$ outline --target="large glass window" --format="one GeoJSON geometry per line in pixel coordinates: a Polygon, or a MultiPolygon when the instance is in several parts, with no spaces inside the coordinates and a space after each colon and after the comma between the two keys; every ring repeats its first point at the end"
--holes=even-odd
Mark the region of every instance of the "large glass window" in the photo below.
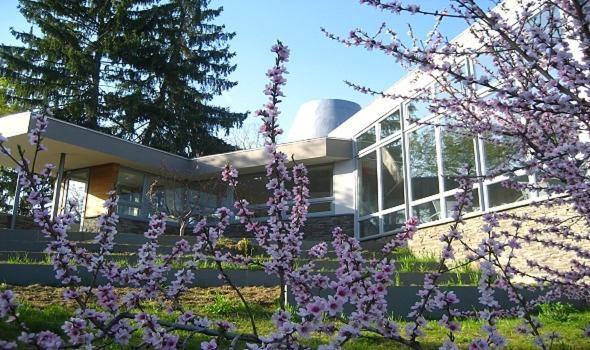
{"type": "MultiPolygon", "coordinates": [[[[515,202],[529,199],[530,194],[528,191],[515,189],[507,186],[501,182],[496,182],[498,183],[489,184],[487,188],[488,190],[488,198],[490,207],[494,207],[515,202]]],[[[528,176],[522,176],[516,177],[513,181],[523,184],[528,184],[528,176]]]]}
{"type": "Polygon", "coordinates": [[[69,171],[66,175],[66,182],[65,211],[68,212],[72,210],[75,216],[74,223],[74,229],[78,229],[84,215],[87,194],[88,190],[89,170],[87,169],[69,171]]]}
{"type": "Polygon", "coordinates": [[[443,129],[441,132],[441,140],[443,171],[445,190],[457,189],[459,185],[456,179],[464,165],[469,165],[471,170],[471,175],[476,175],[475,160],[475,151],[473,138],[462,134],[460,132],[443,129]]]}
{"type": "Polygon", "coordinates": [[[332,202],[330,201],[331,202],[326,202],[310,203],[308,210],[309,213],[332,212],[332,202]]]}
{"type": "Polygon", "coordinates": [[[379,234],[379,218],[377,217],[370,217],[359,222],[360,237],[363,238],[363,237],[367,237],[379,234]]]}
{"type": "Polygon", "coordinates": [[[330,197],[333,195],[332,188],[333,173],[332,166],[323,166],[317,167],[308,167],[308,177],[310,181],[309,186],[310,198],[330,197]]]}
{"type": "Polygon", "coordinates": [[[413,215],[419,219],[419,223],[427,223],[433,221],[440,220],[440,200],[437,199],[429,202],[417,205],[412,208],[413,215]]]}
{"type": "Polygon", "coordinates": [[[430,103],[422,97],[417,97],[419,98],[414,99],[408,103],[407,107],[408,115],[408,121],[413,122],[422,119],[430,115],[429,107],[430,103]]]}
{"type": "Polygon", "coordinates": [[[403,210],[393,212],[389,213],[383,215],[383,228],[384,232],[389,232],[399,230],[403,228],[406,220],[405,215],[405,211],[403,210]]]}
{"type": "MultiPolygon", "coordinates": [[[[430,109],[429,95],[440,97],[450,96],[432,81],[431,86],[420,90],[418,96],[393,107],[394,112],[376,117],[376,122],[356,139],[356,149],[360,153],[357,170],[358,188],[357,194],[358,226],[360,237],[393,232],[403,227],[407,215],[416,216],[422,224],[452,217],[453,209],[457,204],[454,194],[459,190],[458,177],[465,165],[469,166],[472,176],[485,176],[485,180],[477,182],[472,190],[473,203],[464,209],[465,213],[485,210],[528,199],[532,196],[538,197],[539,193],[503,186],[501,177],[492,172],[503,165],[509,166],[512,173],[521,174],[517,169],[524,158],[511,144],[509,137],[489,139],[486,134],[474,136],[446,126],[452,116],[434,116],[430,109]]],[[[457,70],[465,75],[477,73],[487,70],[496,71],[493,62],[487,55],[480,55],[475,63],[470,60],[457,63],[457,70]]],[[[450,78],[449,82],[454,89],[467,89],[465,82],[450,78]]],[[[492,98],[493,94],[482,90],[482,99],[492,98]]],[[[527,175],[516,179],[522,183],[530,181],[527,175]]]]}
{"type": "MultiPolygon", "coordinates": [[[[311,202],[308,209],[309,213],[324,213],[332,211],[333,181],[333,168],[330,164],[329,166],[311,166],[307,168],[308,172],[308,177],[310,182],[308,187],[311,202]]],[[[267,216],[267,209],[266,204],[269,198],[272,194],[266,187],[268,180],[265,173],[257,173],[253,174],[239,175],[238,196],[247,200],[252,204],[257,216],[267,216]]],[[[215,198],[220,202],[220,196],[225,196],[225,191],[222,195],[218,190],[211,193],[202,193],[208,198],[207,202],[210,203],[215,198]]],[[[227,188],[223,184],[222,188],[227,188]]]]}
{"type": "Polygon", "coordinates": [[[364,133],[357,137],[356,142],[357,140],[357,148],[359,151],[369,146],[374,144],[376,141],[376,135],[375,128],[374,126],[365,131],[364,133]]]}
{"type": "MultiPolygon", "coordinates": [[[[213,218],[217,209],[223,206],[228,207],[232,205],[228,199],[227,190],[227,185],[221,181],[218,177],[213,179],[209,179],[198,181],[195,185],[195,196],[198,201],[198,209],[203,217],[208,218],[213,218]]],[[[240,183],[237,188],[242,188],[240,183]]]]}
{"type": "Polygon", "coordinates": [[[382,188],[382,198],[383,208],[390,208],[404,204],[404,176],[401,138],[388,144],[381,149],[382,188]]]}
{"type": "Polygon", "coordinates": [[[270,195],[269,191],[266,187],[268,180],[264,174],[259,173],[255,174],[240,175],[239,180],[238,194],[240,197],[245,199],[254,205],[262,204],[266,204],[270,195]]]}
{"type": "Polygon", "coordinates": [[[500,168],[507,167],[510,169],[514,169],[522,165],[520,161],[520,157],[516,148],[511,146],[511,141],[509,137],[504,137],[500,138],[496,138],[493,140],[489,140],[484,143],[485,153],[485,159],[486,171],[491,171],[500,168]]]}
{"type": "Polygon", "coordinates": [[[439,193],[437,158],[436,151],[435,130],[433,126],[425,126],[413,132],[409,135],[409,149],[410,167],[412,196],[414,200],[424,198],[439,193]]]}
{"type": "Polygon", "coordinates": [[[391,135],[395,134],[401,130],[400,112],[401,111],[397,110],[392,113],[380,122],[380,133],[381,139],[391,135]]]}
{"type": "Polygon", "coordinates": [[[119,214],[134,216],[141,216],[141,208],[144,195],[143,191],[144,183],[144,174],[142,173],[122,168],[119,170],[117,184],[117,191],[119,196],[118,209],[119,214]]]}
{"type": "MultiPolygon", "coordinates": [[[[479,190],[475,188],[472,192],[472,204],[464,207],[462,212],[463,214],[480,210],[480,205],[479,190]]],[[[455,196],[449,196],[445,198],[446,210],[446,217],[452,217],[453,213],[457,208],[458,202],[455,196]]]]}
{"type": "Polygon", "coordinates": [[[378,192],[377,165],[376,152],[374,151],[359,158],[358,174],[359,184],[358,182],[359,204],[359,215],[364,216],[377,211],[378,209],[378,192]]]}

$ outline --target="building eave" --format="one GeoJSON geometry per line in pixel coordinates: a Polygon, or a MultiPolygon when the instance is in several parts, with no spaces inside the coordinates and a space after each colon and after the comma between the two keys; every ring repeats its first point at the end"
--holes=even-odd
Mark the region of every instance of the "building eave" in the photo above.
{"type": "MultiPolygon", "coordinates": [[[[125,140],[97,131],[52,118],[49,118],[48,128],[43,142],[47,149],[39,154],[36,170],[46,163],[58,164],[61,152],[66,154],[65,170],[84,168],[109,163],[116,163],[122,166],[155,174],[170,174],[195,179],[216,174],[228,163],[241,170],[248,172],[256,171],[263,168],[265,161],[263,148],[218,154],[191,159],[125,140]]],[[[296,160],[308,165],[329,163],[352,158],[352,140],[325,137],[288,143],[279,145],[279,149],[296,160]]],[[[29,112],[0,117],[0,133],[7,138],[6,146],[16,152],[18,144],[30,158],[35,150],[29,143],[27,133],[35,126],[29,112]]],[[[0,165],[15,167],[7,157],[0,157],[0,165]]]]}

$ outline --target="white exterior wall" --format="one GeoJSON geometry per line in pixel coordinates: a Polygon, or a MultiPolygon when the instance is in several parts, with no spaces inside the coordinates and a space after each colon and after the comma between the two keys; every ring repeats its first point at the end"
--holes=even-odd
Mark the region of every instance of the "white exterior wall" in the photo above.
{"type": "Polygon", "coordinates": [[[355,214],[356,179],[355,173],[356,163],[355,158],[350,160],[334,163],[333,172],[333,186],[334,208],[334,215],[349,214],[355,214]]]}

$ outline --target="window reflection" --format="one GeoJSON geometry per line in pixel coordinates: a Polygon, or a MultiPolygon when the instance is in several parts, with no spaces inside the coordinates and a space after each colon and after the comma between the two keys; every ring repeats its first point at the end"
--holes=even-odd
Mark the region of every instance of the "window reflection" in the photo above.
{"type": "MultiPolygon", "coordinates": [[[[472,192],[473,199],[472,200],[472,205],[464,207],[462,212],[463,214],[480,210],[480,205],[479,190],[475,188],[472,192]]],[[[458,201],[454,195],[445,198],[446,210],[446,216],[451,218],[456,208],[458,201]]]]}
{"type": "Polygon", "coordinates": [[[310,197],[313,198],[329,197],[332,196],[332,187],[333,173],[332,166],[323,166],[319,167],[308,167],[308,177],[310,181],[309,186],[310,197]]]}
{"type": "Polygon", "coordinates": [[[139,172],[133,171],[126,169],[120,169],[118,174],[117,185],[117,192],[119,196],[119,200],[117,210],[119,214],[131,216],[140,216],[144,193],[143,189],[144,185],[144,174],[139,172]]]}
{"type": "Polygon", "coordinates": [[[229,207],[230,205],[227,194],[227,186],[217,178],[214,179],[202,180],[197,183],[195,193],[198,203],[198,210],[203,217],[212,218],[216,213],[217,208],[224,206],[229,207]]]}
{"type": "Polygon", "coordinates": [[[270,195],[269,190],[265,187],[268,181],[265,176],[265,175],[261,173],[253,174],[240,175],[239,180],[239,193],[240,197],[245,199],[253,205],[259,205],[266,204],[270,195]]]}
{"type": "Polygon", "coordinates": [[[120,169],[118,176],[117,187],[119,196],[119,200],[129,202],[138,203],[142,203],[142,195],[143,191],[144,175],[141,173],[125,169],[120,169]]]}
{"type": "MultiPolygon", "coordinates": [[[[525,190],[519,190],[511,188],[504,186],[502,182],[492,184],[488,185],[488,198],[490,207],[494,207],[519,201],[526,200],[529,198],[529,192],[525,190]]],[[[512,180],[513,181],[524,184],[528,183],[528,176],[520,176],[512,180]]]]}
{"type": "Polygon", "coordinates": [[[383,215],[383,228],[384,232],[387,232],[399,230],[403,228],[405,223],[405,214],[404,210],[399,210],[401,211],[397,211],[383,215]]]}
{"type": "Polygon", "coordinates": [[[414,206],[413,208],[413,215],[418,218],[420,223],[426,223],[440,219],[440,200],[435,200],[433,201],[414,206]]]}
{"type": "Polygon", "coordinates": [[[516,152],[515,148],[510,146],[509,140],[506,137],[500,140],[493,143],[487,141],[484,145],[485,151],[485,157],[486,171],[491,171],[501,167],[508,167],[512,168],[517,167],[521,164],[515,157],[516,152]]]}
{"type": "Polygon", "coordinates": [[[393,142],[383,147],[381,150],[382,184],[382,199],[384,209],[393,207],[404,204],[404,176],[402,156],[402,150],[401,139],[393,142]]]}
{"type": "Polygon", "coordinates": [[[378,211],[378,198],[377,200],[378,192],[377,169],[376,152],[372,152],[360,158],[359,159],[359,172],[358,176],[359,180],[358,186],[359,198],[359,215],[362,216],[378,211]]]}
{"type": "MultiPolygon", "coordinates": [[[[75,224],[80,224],[84,213],[86,198],[88,193],[89,169],[83,169],[68,172],[66,176],[66,182],[65,211],[68,212],[73,212],[75,224]]],[[[74,228],[79,229],[79,225],[74,228]]]]}
{"type": "Polygon", "coordinates": [[[437,163],[434,126],[427,126],[412,132],[409,136],[409,148],[410,168],[412,195],[414,200],[427,197],[438,193],[439,189],[437,171],[437,163]]]}
{"type": "Polygon", "coordinates": [[[360,221],[359,224],[360,238],[365,237],[372,236],[378,234],[379,234],[379,218],[377,217],[370,217],[370,218],[360,221]]]}
{"type": "Polygon", "coordinates": [[[475,157],[474,140],[470,136],[462,135],[460,132],[444,129],[441,133],[441,139],[442,155],[444,182],[445,190],[457,189],[459,185],[456,179],[462,169],[466,164],[470,166],[471,174],[474,175],[476,170],[475,167],[475,157]]]}
{"type": "Polygon", "coordinates": [[[364,133],[357,137],[357,146],[358,150],[361,150],[375,143],[376,141],[376,135],[375,128],[374,126],[365,131],[364,133]]]}
{"type": "Polygon", "coordinates": [[[380,135],[382,139],[388,136],[392,135],[401,130],[400,116],[400,112],[398,109],[380,122],[380,135]]]}

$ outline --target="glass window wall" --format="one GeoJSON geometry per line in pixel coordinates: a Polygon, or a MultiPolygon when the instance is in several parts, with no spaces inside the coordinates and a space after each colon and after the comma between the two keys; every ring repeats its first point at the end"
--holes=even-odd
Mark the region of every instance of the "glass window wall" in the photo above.
{"type": "Polygon", "coordinates": [[[444,128],[441,132],[441,147],[444,183],[445,190],[450,190],[458,188],[459,184],[456,180],[458,175],[460,175],[462,168],[466,165],[470,166],[471,174],[469,175],[476,175],[475,149],[474,138],[465,135],[458,131],[452,131],[444,128]]]}
{"type": "Polygon", "coordinates": [[[376,152],[374,151],[359,158],[358,180],[359,179],[358,185],[359,201],[359,216],[364,216],[372,213],[378,211],[378,188],[377,165],[376,152]]]}
{"type": "Polygon", "coordinates": [[[359,230],[360,236],[361,238],[373,236],[379,234],[379,218],[377,217],[370,217],[359,222],[359,230]]]}
{"type": "Polygon", "coordinates": [[[398,132],[401,131],[401,121],[400,112],[401,111],[397,110],[392,113],[380,122],[380,135],[381,139],[385,138],[398,132]]]}
{"type": "Polygon", "coordinates": [[[364,133],[357,137],[356,141],[357,143],[357,148],[359,151],[372,145],[376,142],[376,135],[375,128],[374,126],[365,131],[364,133]]]}
{"type": "Polygon", "coordinates": [[[117,210],[120,215],[137,216],[142,216],[141,209],[144,197],[144,174],[142,173],[123,168],[121,168],[118,173],[117,186],[116,185],[119,198],[118,206],[117,210]]]}
{"type": "MultiPolygon", "coordinates": [[[[502,165],[517,166],[523,157],[515,155],[514,147],[510,146],[509,139],[495,140],[491,142],[483,135],[474,136],[445,126],[447,120],[453,120],[453,116],[433,116],[429,109],[429,102],[422,98],[418,97],[401,103],[394,112],[377,119],[375,124],[356,138],[358,155],[357,168],[357,232],[361,238],[394,232],[402,228],[408,215],[416,216],[422,224],[451,218],[457,203],[455,195],[459,189],[457,178],[466,164],[472,169],[470,175],[483,177],[493,175],[493,170],[502,165]],[[400,121],[411,121],[410,125],[400,121]]],[[[464,208],[464,213],[479,212],[538,197],[537,193],[503,186],[501,177],[489,178],[474,183],[472,204],[464,208]]],[[[486,65],[483,60],[477,63],[467,62],[461,67],[465,74],[473,74],[474,66],[486,65]]],[[[439,97],[444,97],[444,91],[427,90],[439,97]]],[[[527,183],[530,179],[527,175],[516,178],[522,183],[527,183]]],[[[457,82],[451,82],[456,90],[463,87],[457,82]]]]}
{"type": "Polygon", "coordinates": [[[398,139],[384,146],[381,150],[381,170],[383,187],[382,192],[382,200],[384,209],[387,208],[392,208],[404,204],[405,200],[404,189],[404,183],[403,152],[401,139],[398,139]]]}
{"type": "Polygon", "coordinates": [[[435,134],[435,130],[434,126],[425,126],[409,134],[409,152],[412,199],[416,200],[434,195],[439,193],[438,167],[437,160],[435,134]]]}
{"type": "Polygon", "coordinates": [[[389,213],[383,215],[383,232],[394,232],[402,229],[405,223],[406,219],[405,215],[405,211],[404,209],[389,213]]]}

